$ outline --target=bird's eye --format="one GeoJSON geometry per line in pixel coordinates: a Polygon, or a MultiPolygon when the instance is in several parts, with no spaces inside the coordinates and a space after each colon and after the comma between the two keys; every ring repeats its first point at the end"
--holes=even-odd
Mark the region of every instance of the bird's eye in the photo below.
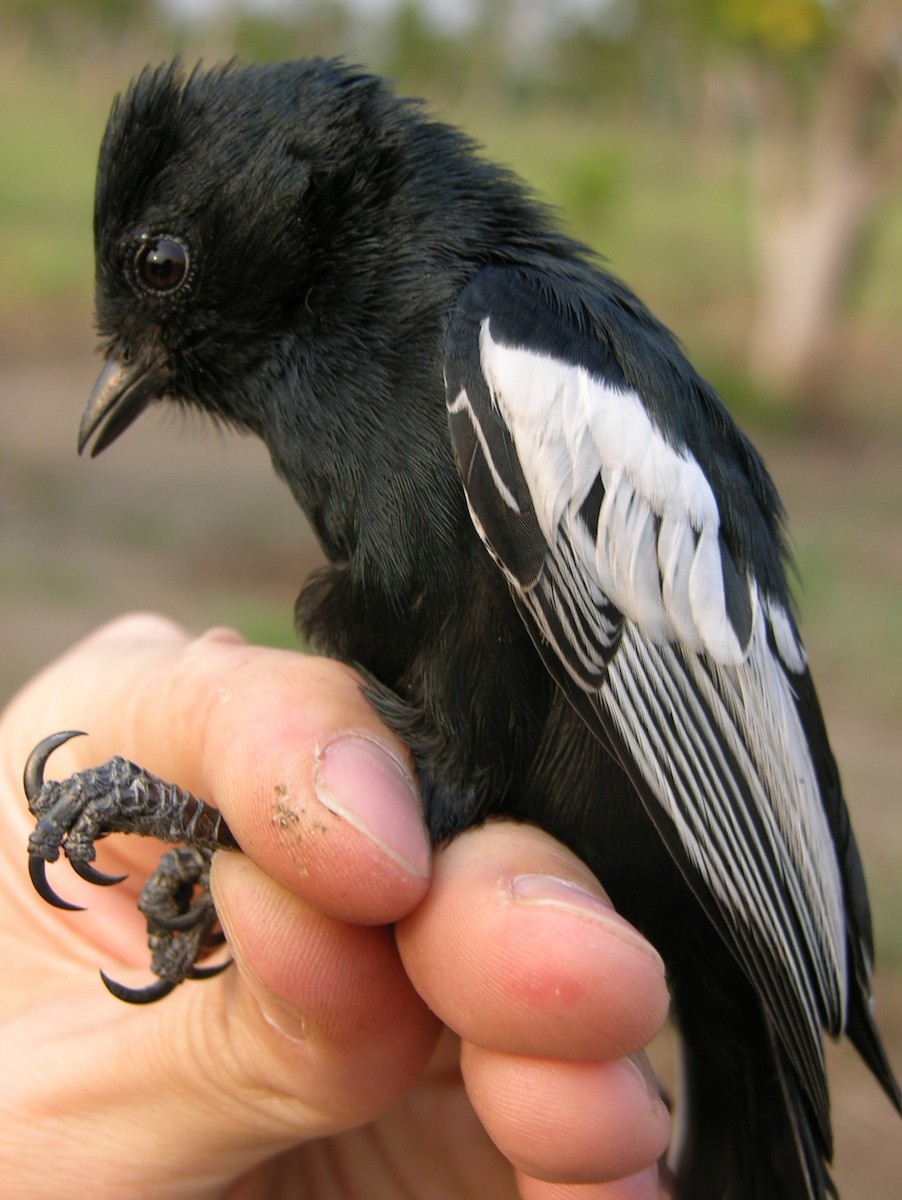
{"type": "Polygon", "coordinates": [[[188,274],[189,258],[187,247],[180,241],[169,235],[144,235],[134,261],[136,280],[147,290],[160,294],[173,292],[183,284],[188,274]]]}

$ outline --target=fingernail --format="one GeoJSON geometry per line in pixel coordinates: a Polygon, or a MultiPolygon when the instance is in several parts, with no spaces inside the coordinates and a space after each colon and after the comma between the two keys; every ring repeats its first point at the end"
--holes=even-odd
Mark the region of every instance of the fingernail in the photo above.
{"type": "Polygon", "coordinates": [[[516,900],[563,909],[591,919],[605,928],[626,943],[640,950],[657,964],[662,974],[665,970],[664,962],[656,950],[636,929],[595,893],[577,883],[555,876],[536,874],[525,874],[514,877],[511,883],[511,890],[516,900]]]}
{"type": "Polygon", "coordinates": [[[430,873],[430,848],[423,820],[419,792],[410,769],[383,745],[365,733],[341,735],[326,745],[320,754],[315,773],[315,786],[318,799],[330,811],[346,820],[378,846],[392,859],[412,874],[425,878],[430,873]]]}
{"type": "Polygon", "coordinates": [[[647,1059],[643,1057],[643,1061],[637,1061],[633,1056],[627,1056],[620,1061],[629,1068],[641,1083],[643,1090],[651,1102],[652,1108],[656,1111],[660,1109],[667,1113],[666,1106],[661,1095],[657,1080],[647,1059]]]}
{"type": "Polygon", "coordinates": [[[657,1165],[652,1165],[641,1172],[626,1179],[618,1181],[617,1196],[623,1200],[663,1200],[665,1194],[661,1189],[659,1178],[659,1171],[657,1165]]]}
{"type": "Polygon", "coordinates": [[[246,970],[243,977],[254,997],[265,1022],[282,1036],[294,1042],[303,1042],[306,1038],[306,1029],[302,1015],[299,1011],[266,988],[253,974],[246,970]]]}
{"type": "Polygon", "coordinates": [[[265,1022],[283,1036],[294,1042],[305,1041],[306,1031],[302,1013],[279,997],[263,984],[252,970],[248,967],[241,943],[232,925],[227,908],[223,906],[220,910],[220,917],[235,966],[248,990],[252,995],[265,1022]]]}

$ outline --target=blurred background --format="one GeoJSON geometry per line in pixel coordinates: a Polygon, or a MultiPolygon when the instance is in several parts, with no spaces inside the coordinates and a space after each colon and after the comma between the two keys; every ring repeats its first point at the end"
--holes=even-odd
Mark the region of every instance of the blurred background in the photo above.
{"type": "MultiPolygon", "coordinates": [[[[234,623],[251,639],[294,646],[290,613],[300,582],[317,559],[317,548],[259,446],[173,416],[150,415],[95,463],[75,456],[77,421],[100,364],[93,354],[91,209],[96,153],[112,96],[146,63],[181,53],[188,62],[339,54],[395,78],[399,91],[424,96],[439,115],[467,128],[493,157],[515,168],[558,208],[564,225],[599,251],[677,333],[764,453],[788,508],[805,636],[868,869],[878,944],[878,1014],[898,1071],[902,1060],[902,549],[902,7],[894,0],[543,0],[0,0],[0,622],[0,701],[73,639],[126,608],[162,610],[197,630],[216,623],[234,623]]],[[[899,1122],[853,1055],[832,1052],[837,1118],[837,1176],[844,1200],[897,1200],[902,1160],[899,1122]]]]}

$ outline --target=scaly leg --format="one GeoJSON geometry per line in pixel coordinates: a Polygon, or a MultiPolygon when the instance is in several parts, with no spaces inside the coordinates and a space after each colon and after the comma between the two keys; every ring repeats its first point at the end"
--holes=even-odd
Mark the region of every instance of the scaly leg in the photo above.
{"type": "Polygon", "coordinates": [[[115,757],[100,766],[82,771],[63,781],[44,781],[43,774],[50,753],[80,732],[67,731],[45,738],[32,752],[25,767],[24,786],[29,808],[38,821],[29,839],[29,870],[34,887],[46,902],[66,910],[79,909],[54,893],[45,876],[46,863],[58,860],[61,849],[78,875],[87,881],[105,887],[120,882],[125,877],[105,875],[93,867],[96,840],[116,832],[133,833],[183,845],[166,853],[140,895],[139,907],[146,917],[153,970],[159,981],[142,989],[126,988],[101,972],[105,984],[116,997],[134,1003],[147,1003],[163,997],[186,978],[208,978],[229,964],[208,968],[195,965],[199,957],[220,939],[215,911],[209,889],[209,868],[214,850],[239,848],[218,810],[188,792],[163,781],[126,759],[115,757]]]}

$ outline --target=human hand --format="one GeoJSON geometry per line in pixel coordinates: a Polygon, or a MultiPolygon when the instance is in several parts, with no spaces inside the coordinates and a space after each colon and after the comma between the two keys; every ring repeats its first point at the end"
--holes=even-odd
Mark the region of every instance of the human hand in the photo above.
{"type": "Polygon", "coordinates": [[[166,620],[143,616],[118,620],[85,639],[33,681],[10,705],[0,723],[0,944],[5,983],[0,995],[0,1150],[7,1196],[39,1200],[89,1189],[94,1198],[345,1197],[438,1200],[642,1200],[664,1194],[654,1164],[667,1145],[670,1119],[637,1052],[656,1033],[668,1006],[662,966],[655,952],[607,904],[595,879],[573,855],[535,828],[496,821],[454,840],[430,858],[407,752],[367,705],[351,670],[327,660],[253,647],[222,629],[193,640],[166,620]],[[179,989],[159,1005],[136,1009],[112,999],[97,978],[99,964],[125,982],[145,982],[147,953],[135,899],[161,848],[148,840],[109,837],[97,848],[100,869],[131,872],[128,882],[100,893],[62,866],[47,870],[53,886],[88,911],[69,915],[47,907],[28,885],[24,853],[31,822],[21,793],[21,769],[31,748],[49,732],[74,726],[91,732],[56,751],[47,772],[62,776],[120,753],[218,805],[245,852],[217,854],[210,882],[238,969],[179,989]]]}

